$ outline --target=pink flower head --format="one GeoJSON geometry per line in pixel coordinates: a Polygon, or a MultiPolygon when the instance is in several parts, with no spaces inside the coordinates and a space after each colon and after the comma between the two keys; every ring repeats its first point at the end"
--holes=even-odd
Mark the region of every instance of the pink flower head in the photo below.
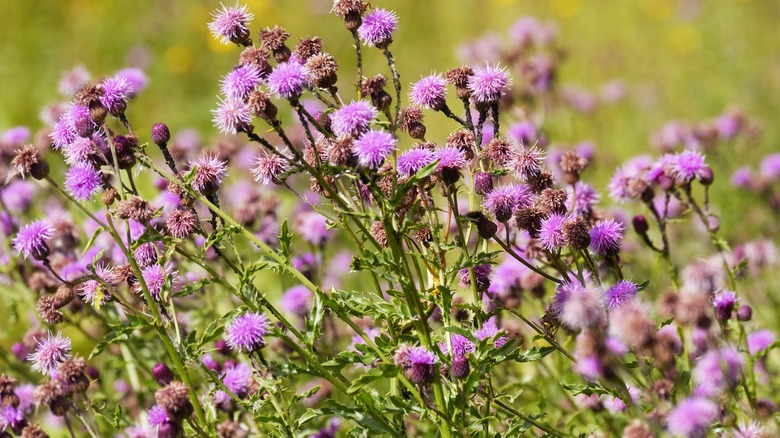
{"type": "Polygon", "coordinates": [[[37,259],[46,257],[49,252],[47,241],[54,236],[54,229],[50,221],[44,219],[32,222],[22,227],[18,232],[13,241],[14,248],[27,259],[32,258],[37,259]]]}
{"type": "Polygon", "coordinates": [[[486,65],[483,67],[478,67],[474,68],[473,75],[469,77],[468,86],[473,98],[477,103],[486,104],[496,103],[506,93],[511,82],[509,71],[504,67],[486,65]]]}
{"type": "Polygon", "coordinates": [[[69,338],[64,337],[59,333],[54,337],[50,332],[47,338],[38,340],[36,349],[34,353],[29,355],[28,358],[32,363],[32,369],[40,372],[43,374],[48,374],[55,370],[59,364],[70,358],[71,342],[69,338]]]}
{"type": "Polygon", "coordinates": [[[248,312],[235,317],[229,324],[226,330],[226,341],[230,348],[242,352],[252,352],[262,348],[265,344],[264,337],[268,331],[269,327],[267,318],[264,314],[248,312]]]}
{"type": "Polygon", "coordinates": [[[411,100],[416,105],[425,108],[439,110],[446,104],[446,82],[440,74],[436,74],[427,76],[412,84],[410,95],[411,100]]]}
{"type": "Polygon", "coordinates": [[[100,101],[102,104],[110,114],[117,116],[125,111],[126,107],[126,102],[130,94],[133,90],[131,84],[122,76],[115,76],[115,77],[104,80],[101,84],[103,91],[100,101]]]}
{"type": "Polygon", "coordinates": [[[392,40],[392,36],[397,27],[397,17],[394,12],[383,9],[377,9],[364,16],[361,25],[358,29],[358,34],[367,46],[372,46],[383,47],[388,45],[392,40]]]}
{"type": "Polygon", "coordinates": [[[590,246],[592,250],[598,254],[608,256],[616,254],[619,252],[623,237],[623,231],[625,228],[622,224],[610,219],[596,222],[590,231],[590,237],[591,241],[590,246]]]}
{"type": "Polygon", "coordinates": [[[243,100],[261,83],[261,71],[255,66],[250,64],[239,66],[223,77],[221,84],[221,91],[228,99],[238,99],[243,100]]]}
{"type": "Polygon", "coordinates": [[[333,132],[339,137],[346,136],[356,137],[368,130],[370,124],[377,115],[377,111],[368,101],[354,101],[336,110],[330,115],[333,132]]]}
{"type": "Polygon", "coordinates": [[[631,281],[621,280],[607,290],[604,294],[604,299],[607,309],[614,309],[634,299],[638,291],[637,285],[631,281]]]}
{"type": "Polygon", "coordinates": [[[190,162],[190,171],[195,173],[192,182],[192,187],[203,195],[210,195],[214,193],[218,190],[227,174],[227,162],[219,160],[218,156],[205,152],[197,157],[196,159],[190,162]]]}
{"type": "Polygon", "coordinates": [[[693,396],[680,402],[668,416],[666,422],[668,432],[676,436],[680,436],[688,438],[701,438],[705,437],[710,426],[717,418],[719,413],[718,406],[713,402],[705,398],[693,396]]]}
{"type": "Polygon", "coordinates": [[[255,181],[263,185],[280,184],[281,180],[279,179],[280,175],[289,170],[289,164],[286,159],[276,154],[263,152],[254,159],[254,166],[251,171],[255,181]]]}
{"type": "Polygon", "coordinates": [[[98,192],[102,185],[102,176],[101,172],[95,169],[91,164],[83,163],[75,163],[68,171],[66,175],[65,186],[68,191],[76,200],[83,201],[90,199],[98,192]]]}
{"type": "Polygon", "coordinates": [[[428,149],[422,148],[416,148],[407,151],[398,156],[397,163],[398,172],[402,175],[407,176],[411,176],[417,173],[421,169],[434,161],[434,153],[428,149]]]}
{"type": "Polygon", "coordinates": [[[354,151],[358,159],[359,165],[373,169],[378,168],[387,156],[391,154],[395,148],[398,140],[391,134],[385,131],[375,130],[371,130],[361,135],[354,143],[354,151]]]}
{"type": "Polygon", "coordinates": [[[539,242],[544,249],[548,251],[554,251],[565,245],[566,240],[564,236],[563,227],[566,217],[561,214],[555,213],[543,220],[539,232],[539,242]]]}
{"type": "Polygon", "coordinates": [[[518,209],[526,207],[531,204],[531,195],[527,186],[515,184],[500,186],[496,187],[484,197],[483,203],[484,207],[492,213],[499,222],[505,222],[509,220],[514,212],[518,209]]]}
{"type": "Polygon", "coordinates": [[[239,6],[238,1],[233,7],[229,7],[222,4],[222,8],[212,13],[214,20],[208,24],[208,27],[214,37],[218,39],[224,44],[234,43],[241,44],[248,38],[250,32],[248,27],[249,21],[253,20],[253,14],[249,13],[245,5],[239,6]]]}
{"type": "Polygon", "coordinates": [[[267,79],[269,90],[278,97],[282,97],[286,99],[297,99],[301,95],[306,84],[309,72],[305,66],[296,62],[291,61],[278,64],[274,70],[269,75],[267,79]]]}
{"type": "Polygon", "coordinates": [[[250,125],[252,119],[250,109],[247,103],[239,99],[233,99],[229,98],[225,100],[220,98],[218,108],[212,111],[214,117],[212,121],[222,134],[234,134],[247,129],[250,125]]]}

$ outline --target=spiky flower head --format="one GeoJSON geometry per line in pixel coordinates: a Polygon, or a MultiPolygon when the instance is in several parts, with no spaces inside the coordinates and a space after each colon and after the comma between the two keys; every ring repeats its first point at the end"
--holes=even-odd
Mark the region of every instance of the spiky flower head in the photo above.
{"type": "Polygon", "coordinates": [[[255,65],[249,64],[239,66],[223,77],[221,84],[221,92],[229,99],[236,99],[243,100],[247,98],[251,91],[261,83],[261,72],[255,65]]]}
{"type": "Polygon", "coordinates": [[[32,222],[22,227],[13,240],[14,249],[26,258],[32,258],[37,260],[41,260],[47,257],[49,253],[49,249],[47,241],[54,236],[54,228],[50,221],[44,219],[32,222]]]}
{"type": "MultiPolygon", "coordinates": [[[[180,279],[177,270],[174,270],[172,266],[168,264],[163,267],[157,264],[154,264],[142,269],[141,274],[152,298],[157,301],[160,301],[162,292],[167,283],[171,286],[177,285],[180,279]]],[[[138,287],[140,290],[140,285],[138,287]]]]}
{"type": "Polygon", "coordinates": [[[241,45],[246,43],[250,34],[248,26],[249,22],[253,19],[253,14],[248,12],[246,5],[239,6],[238,1],[234,6],[230,7],[222,4],[220,9],[212,13],[214,20],[208,24],[208,27],[214,37],[218,39],[224,44],[234,43],[241,45]]]}
{"type": "Polygon", "coordinates": [[[702,154],[696,151],[690,150],[685,150],[675,155],[669,166],[669,172],[678,184],[685,184],[702,175],[708,167],[702,154]]]}
{"type": "Polygon", "coordinates": [[[225,99],[220,98],[218,107],[212,111],[214,124],[222,134],[235,134],[239,132],[247,130],[251,124],[251,109],[248,104],[242,100],[229,98],[225,99]]]}
{"type": "Polygon", "coordinates": [[[412,84],[410,93],[410,97],[413,103],[420,107],[437,110],[442,109],[446,103],[446,82],[440,74],[433,74],[422,78],[418,81],[412,84]]]}
{"type": "Polygon", "coordinates": [[[305,285],[297,285],[287,290],[281,298],[281,307],[286,311],[292,314],[302,316],[306,316],[311,310],[313,294],[305,285]]]}
{"type": "Polygon", "coordinates": [[[475,330],[474,335],[480,341],[487,339],[494,339],[494,348],[500,348],[508,342],[508,337],[503,335],[505,332],[497,327],[495,320],[491,318],[483,324],[483,326],[479,329],[475,330]]]}
{"type": "Polygon", "coordinates": [[[307,82],[309,74],[308,69],[303,65],[299,63],[291,61],[278,64],[274,70],[269,75],[267,79],[269,90],[277,96],[290,100],[299,98],[307,82]]]}
{"type": "Polygon", "coordinates": [[[541,150],[535,147],[527,146],[512,152],[511,158],[508,164],[512,171],[522,180],[528,182],[540,176],[543,170],[544,154],[541,150]]]}
{"type": "Polygon", "coordinates": [[[348,136],[356,137],[368,130],[370,124],[378,114],[377,111],[368,101],[354,101],[342,107],[331,114],[331,127],[334,133],[337,137],[348,136]]]}
{"type": "Polygon", "coordinates": [[[55,370],[59,364],[63,362],[71,356],[70,352],[71,348],[71,339],[62,336],[59,332],[55,337],[50,332],[45,339],[41,339],[37,341],[37,345],[34,353],[29,355],[28,358],[32,363],[32,369],[38,371],[43,374],[48,374],[55,370]]]}
{"type": "Polygon", "coordinates": [[[219,160],[218,156],[205,152],[190,162],[190,171],[195,173],[192,182],[192,187],[202,194],[207,196],[213,194],[218,190],[227,174],[227,162],[219,160]]]}
{"type": "Polygon", "coordinates": [[[363,133],[354,143],[354,151],[358,159],[359,165],[373,169],[378,168],[382,163],[386,157],[392,153],[396,146],[397,140],[393,135],[385,131],[377,130],[373,130],[363,133]]]}
{"type": "Polygon", "coordinates": [[[387,47],[392,41],[392,37],[397,27],[397,17],[394,12],[383,9],[377,9],[364,16],[362,24],[358,30],[358,34],[363,41],[368,46],[375,46],[381,48],[387,47]]]}
{"type": "Polygon", "coordinates": [[[599,255],[610,256],[617,254],[620,250],[621,243],[623,238],[623,232],[624,228],[623,224],[617,222],[611,219],[596,222],[591,229],[590,234],[591,241],[590,248],[599,255]]]}
{"type": "Polygon", "coordinates": [[[76,200],[83,201],[90,199],[98,192],[102,185],[102,177],[101,172],[95,169],[91,164],[85,163],[75,163],[68,171],[66,175],[65,186],[68,191],[76,200]]]}
{"type": "Polygon", "coordinates": [[[515,184],[496,187],[486,195],[483,201],[484,207],[491,212],[499,222],[505,222],[509,220],[517,209],[524,208],[531,204],[529,190],[527,186],[515,184]]]}
{"type": "Polygon", "coordinates": [[[226,369],[222,376],[222,380],[226,387],[237,396],[242,397],[246,395],[249,389],[249,386],[252,380],[252,371],[250,367],[243,363],[239,363],[234,366],[227,368],[226,369]]]}
{"type": "MultiPolygon", "coordinates": [[[[481,264],[473,267],[474,276],[476,283],[477,290],[483,292],[487,290],[490,286],[491,282],[490,278],[492,273],[492,265],[488,264],[481,264]]],[[[472,283],[471,280],[471,274],[469,268],[464,268],[459,271],[459,278],[460,286],[466,288],[470,287],[472,283]]]]}
{"type": "Polygon", "coordinates": [[[129,96],[132,91],[132,87],[125,77],[121,76],[116,76],[105,80],[101,83],[102,93],[99,99],[101,103],[111,115],[118,116],[124,112],[126,108],[129,96]]]}
{"type": "Polygon", "coordinates": [[[247,353],[258,350],[265,345],[264,337],[268,331],[269,327],[267,318],[264,314],[248,312],[235,317],[226,328],[226,341],[231,349],[247,353]]]}
{"type": "Polygon", "coordinates": [[[548,251],[554,251],[566,244],[564,229],[565,216],[561,214],[555,213],[542,220],[539,232],[539,241],[543,248],[548,251]]]}
{"type": "Polygon", "coordinates": [[[484,104],[490,104],[498,102],[502,96],[506,93],[511,82],[510,74],[506,67],[500,67],[497,65],[486,65],[483,67],[475,67],[472,74],[468,80],[468,87],[471,92],[473,98],[477,103],[484,104]]]}
{"type": "Polygon", "coordinates": [[[408,365],[405,369],[405,376],[413,383],[419,385],[424,385],[431,382],[434,376],[434,366],[436,359],[434,353],[422,347],[412,347],[407,351],[406,358],[408,365]]]}
{"type": "Polygon", "coordinates": [[[458,170],[463,168],[466,164],[465,154],[457,147],[447,146],[446,147],[435,149],[434,154],[435,158],[438,162],[437,171],[441,171],[444,169],[453,169],[458,170]]]}
{"type": "Polygon", "coordinates": [[[724,322],[730,319],[737,302],[736,294],[733,291],[723,290],[714,295],[713,302],[716,316],[719,321],[724,322]]]}
{"type": "Polygon", "coordinates": [[[767,350],[770,346],[774,344],[776,340],[776,336],[774,332],[767,329],[755,331],[747,336],[747,340],[748,350],[751,356],[757,355],[767,350]]]}
{"type": "Polygon", "coordinates": [[[705,437],[710,426],[718,418],[719,410],[717,404],[703,397],[693,396],[678,403],[677,405],[668,416],[666,422],[667,431],[672,435],[690,438],[701,438],[705,437]]]}
{"type": "Polygon", "coordinates": [[[166,229],[171,236],[182,239],[185,238],[197,230],[198,223],[197,216],[191,210],[184,208],[177,208],[169,213],[166,223],[166,229]]]}
{"type": "Polygon", "coordinates": [[[282,182],[279,177],[289,169],[289,164],[286,159],[276,154],[263,152],[254,159],[254,166],[251,171],[255,181],[264,185],[279,184],[282,182]]]}
{"type": "Polygon", "coordinates": [[[555,317],[564,325],[573,330],[583,330],[597,325],[602,322],[603,317],[599,300],[594,293],[579,282],[566,282],[559,285],[553,300],[552,307],[555,317]]]}
{"type": "Polygon", "coordinates": [[[638,292],[638,288],[636,284],[627,280],[621,280],[609,288],[604,294],[604,299],[607,309],[611,310],[621,306],[627,302],[633,300],[638,292]]]}
{"type": "Polygon", "coordinates": [[[434,161],[434,153],[428,149],[422,148],[415,148],[405,152],[398,156],[397,163],[397,169],[400,174],[406,176],[411,176],[424,167],[430,164],[434,161]]]}

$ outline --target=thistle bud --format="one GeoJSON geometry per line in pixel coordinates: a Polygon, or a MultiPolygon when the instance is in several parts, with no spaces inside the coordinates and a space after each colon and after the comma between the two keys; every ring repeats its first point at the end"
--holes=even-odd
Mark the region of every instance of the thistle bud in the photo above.
{"type": "Polygon", "coordinates": [[[169,367],[164,363],[161,362],[154,365],[152,369],[152,374],[155,380],[159,385],[164,386],[168,385],[173,381],[174,377],[173,373],[169,367]]]}
{"type": "Polygon", "coordinates": [[[475,174],[474,188],[477,194],[484,196],[491,192],[493,189],[493,182],[492,177],[489,173],[479,172],[475,174]]]}
{"type": "Polygon", "coordinates": [[[159,146],[163,146],[167,144],[171,137],[169,129],[164,123],[158,123],[153,126],[151,131],[152,141],[159,146]]]}
{"type": "Polygon", "coordinates": [[[41,156],[38,150],[33,145],[28,145],[16,151],[16,155],[13,159],[11,163],[12,166],[23,178],[28,175],[32,176],[34,179],[39,180],[46,178],[49,172],[49,165],[41,156]]]}
{"type": "Polygon", "coordinates": [[[737,318],[739,321],[746,322],[751,320],[752,318],[752,308],[747,305],[743,305],[738,308],[737,313],[737,318]]]}
{"type": "Polygon", "coordinates": [[[450,372],[452,376],[458,379],[462,379],[468,376],[470,369],[470,365],[468,359],[463,355],[457,355],[453,357],[450,372]]]}
{"type": "Polygon", "coordinates": [[[633,217],[632,222],[635,231],[640,235],[644,235],[649,231],[649,226],[646,217],[643,215],[637,215],[633,217]]]}

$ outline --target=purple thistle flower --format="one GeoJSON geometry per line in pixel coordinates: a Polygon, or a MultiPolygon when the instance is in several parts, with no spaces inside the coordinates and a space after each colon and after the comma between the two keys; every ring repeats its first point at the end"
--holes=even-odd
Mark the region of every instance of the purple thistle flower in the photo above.
{"type": "MultiPolygon", "coordinates": [[[[462,335],[454,333],[450,335],[450,342],[452,346],[451,357],[460,356],[464,356],[469,353],[474,351],[475,347],[474,343],[464,336],[462,335]]],[[[441,351],[445,354],[450,354],[448,346],[446,342],[440,342],[439,344],[441,351]]]]}
{"type": "Polygon", "coordinates": [[[523,147],[522,149],[513,152],[509,165],[510,169],[514,172],[517,177],[524,181],[530,181],[537,177],[542,173],[544,160],[544,153],[539,149],[535,147],[523,147]]]}
{"type": "Polygon", "coordinates": [[[675,155],[673,160],[669,164],[669,172],[676,182],[683,184],[688,183],[698,176],[702,175],[702,173],[707,166],[703,155],[696,151],[690,150],[686,150],[675,155]]]}
{"type": "Polygon", "coordinates": [[[754,332],[747,336],[748,349],[751,356],[755,356],[767,350],[772,345],[775,343],[776,337],[773,331],[767,329],[754,332]]]}
{"type": "Polygon", "coordinates": [[[593,251],[600,255],[609,256],[619,253],[621,243],[623,238],[623,231],[625,227],[622,224],[610,219],[596,222],[589,232],[591,240],[590,246],[593,251]]]}
{"type": "Polygon", "coordinates": [[[12,436],[8,431],[14,430],[18,430],[20,427],[25,425],[24,421],[24,417],[21,410],[9,404],[10,405],[5,405],[0,408],[0,432],[7,436],[12,436]]]}
{"type": "Polygon", "coordinates": [[[156,404],[152,408],[148,410],[147,415],[150,426],[158,426],[170,421],[166,409],[161,406],[156,404]]]}
{"type": "MultiPolygon", "coordinates": [[[[492,272],[492,265],[488,264],[481,264],[473,267],[474,275],[478,291],[485,291],[489,288],[491,280],[490,279],[492,272]]],[[[459,278],[461,287],[467,288],[471,286],[471,277],[468,268],[464,268],[459,271],[459,278]]]]}
{"type": "Polygon", "coordinates": [[[238,99],[229,99],[224,100],[220,98],[218,108],[212,111],[214,117],[213,122],[220,132],[224,134],[235,134],[248,128],[252,122],[251,113],[248,104],[238,99]]]}
{"type": "Polygon", "coordinates": [[[0,143],[13,146],[20,146],[25,143],[27,143],[30,137],[30,129],[24,126],[17,126],[12,128],[8,129],[0,134],[0,143]]]}
{"type": "Polygon", "coordinates": [[[101,172],[95,169],[90,164],[84,163],[75,163],[68,171],[66,175],[65,186],[69,193],[78,201],[84,201],[90,199],[98,192],[102,185],[102,177],[101,172]]]}
{"type": "Polygon", "coordinates": [[[14,180],[3,188],[0,192],[0,198],[10,212],[19,213],[23,213],[29,208],[36,193],[38,187],[26,181],[18,180],[14,180]]]}
{"type": "Polygon", "coordinates": [[[724,322],[730,318],[737,302],[736,295],[733,291],[723,290],[716,294],[713,300],[713,302],[715,309],[715,313],[718,320],[724,322]]]}
{"type": "Polygon", "coordinates": [[[278,97],[282,97],[286,99],[296,99],[300,96],[307,81],[309,73],[305,66],[296,62],[285,62],[277,65],[267,78],[268,89],[278,97]]]}
{"type": "Polygon", "coordinates": [[[237,350],[241,352],[252,352],[262,348],[265,344],[263,337],[265,336],[269,328],[268,319],[264,314],[254,313],[245,313],[234,318],[230,323],[226,329],[226,342],[233,350],[237,350]]]}
{"type": "Polygon", "coordinates": [[[63,154],[65,158],[66,163],[72,165],[78,163],[86,162],[91,154],[93,154],[96,150],[91,139],[89,138],[78,137],[69,144],[62,147],[63,154]]]}
{"type": "Polygon", "coordinates": [[[442,109],[446,103],[445,97],[446,95],[446,82],[440,74],[426,76],[411,85],[410,98],[415,105],[425,108],[437,110],[442,109]]]}
{"type": "Polygon", "coordinates": [[[252,377],[252,371],[250,367],[243,363],[240,363],[232,367],[226,369],[222,376],[222,380],[226,387],[237,396],[242,397],[247,394],[252,377]]]}
{"type": "Polygon", "coordinates": [[[496,187],[484,197],[483,203],[484,207],[492,213],[499,222],[504,222],[508,221],[517,209],[526,207],[531,204],[531,196],[527,186],[514,184],[502,186],[496,187]]]}
{"type": "Polygon", "coordinates": [[[330,114],[332,131],[339,137],[346,136],[351,136],[356,137],[368,130],[370,124],[377,115],[377,111],[368,101],[353,101],[330,114]]]}
{"type": "Polygon", "coordinates": [[[621,280],[607,290],[604,294],[604,298],[605,304],[608,310],[611,310],[621,306],[627,302],[633,300],[638,292],[638,288],[636,284],[630,281],[625,280],[621,280]]]}
{"type": "Polygon", "coordinates": [[[719,350],[712,350],[703,355],[697,362],[693,371],[693,379],[697,386],[696,392],[706,395],[716,395],[719,391],[723,391],[735,388],[739,382],[741,375],[742,360],[738,353],[734,350],[728,347],[724,347],[719,350]]]}
{"type": "Polygon", "coordinates": [[[396,146],[397,140],[393,135],[385,131],[370,130],[364,133],[354,142],[354,151],[358,159],[359,165],[373,169],[379,167],[387,156],[390,155],[396,146]]]}
{"type": "Polygon", "coordinates": [[[417,173],[421,169],[434,161],[434,153],[428,149],[420,148],[415,148],[407,151],[398,156],[397,163],[397,169],[400,174],[406,176],[411,176],[417,173]]]}
{"type": "Polygon", "coordinates": [[[78,65],[66,72],[61,76],[58,87],[61,94],[69,99],[89,83],[91,77],[90,74],[83,65],[78,65]]]}
{"type": "Polygon", "coordinates": [[[281,180],[279,179],[280,175],[289,170],[289,165],[287,161],[277,154],[263,152],[255,158],[251,172],[255,181],[263,185],[280,184],[281,180]]]}
{"type": "Polygon", "coordinates": [[[139,68],[126,68],[116,72],[114,76],[116,78],[124,78],[129,85],[129,90],[127,94],[128,99],[132,98],[140,92],[147,85],[148,79],[145,73],[139,68]]]}
{"type": "Polygon", "coordinates": [[[221,84],[221,91],[228,99],[238,99],[243,100],[261,83],[261,72],[255,65],[245,65],[237,67],[232,71],[223,77],[221,84]]]}
{"type": "Polygon", "coordinates": [[[227,162],[219,160],[218,156],[205,152],[197,157],[196,159],[190,162],[190,171],[194,171],[194,177],[192,181],[192,187],[203,195],[210,195],[216,193],[227,174],[227,162]]]}
{"type": "Polygon", "coordinates": [[[448,146],[448,147],[439,148],[434,151],[435,160],[438,160],[437,171],[440,171],[444,169],[454,169],[458,170],[464,167],[466,164],[465,154],[457,147],[448,146]]]}
{"type": "Polygon", "coordinates": [[[126,107],[126,102],[130,93],[133,91],[131,85],[124,76],[117,76],[105,80],[100,84],[102,85],[103,93],[99,100],[110,114],[117,116],[125,111],[126,107]]]}
{"type": "Polygon", "coordinates": [[[314,211],[310,211],[300,214],[296,220],[296,229],[305,241],[313,245],[321,245],[328,241],[333,235],[333,231],[328,228],[327,218],[314,211]]]}
{"type": "MultiPolygon", "coordinates": [[[[419,385],[423,385],[431,382],[434,376],[434,366],[436,359],[434,353],[422,347],[411,347],[406,351],[405,358],[405,376],[413,383],[419,385]]],[[[398,350],[395,355],[398,355],[398,350]]]]}
{"type": "Polygon", "coordinates": [[[62,115],[54,126],[51,133],[49,135],[55,150],[63,148],[67,146],[79,137],[67,113],[62,115]]]}
{"type": "Polygon", "coordinates": [[[305,285],[297,285],[287,290],[281,298],[281,307],[289,313],[301,316],[306,316],[311,311],[313,294],[305,285]]]}
{"type": "Polygon", "coordinates": [[[573,190],[571,186],[567,186],[567,192],[569,199],[573,199],[572,216],[584,215],[589,216],[592,212],[593,208],[599,201],[601,195],[590,185],[579,180],[574,186],[573,190]]]}
{"type": "Polygon", "coordinates": [[[539,242],[544,249],[548,251],[553,251],[565,245],[566,241],[563,230],[563,225],[566,219],[565,215],[554,213],[542,221],[539,232],[539,242]]]}
{"type": "Polygon", "coordinates": [[[504,67],[486,65],[483,67],[477,67],[473,69],[473,75],[469,77],[468,86],[473,98],[477,103],[486,104],[497,103],[506,92],[511,82],[509,71],[504,67]]]}
{"type": "Polygon", "coordinates": [[[736,187],[741,188],[749,188],[753,180],[753,171],[748,167],[739,167],[731,176],[731,184],[736,187]]]}
{"type": "Polygon", "coordinates": [[[38,371],[43,374],[49,374],[56,369],[59,364],[71,357],[70,353],[71,347],[71,339],[62,336],[59,332],[55,337],[49,332],[48,338],[37,340],[37,346],[34,353],[29,355],[28,358],[32,363],[32,369],[38,371]]]}
{"type": "MultiPolygon", "coordinates": [[[[495,322],[493,318],[491,318],[483,324],[482,328],[475,330],[474,335],[479,341],[487,339],[492,339],[499,335],[504,333],[503,329],[498,329],[495,322]]],[[[494,342],[494,348],[500,348],[508,342],[508,337],[503,335],[496,338],[494,342]]]]}
{"type": "Polygon", "coordinates": [[[780,176],[780,153],[776,153],[765,156],[762,160],[759,166],[759,171],[762,176],[772,181],[777,180],[780,176]]]}
{"type": "Polygon", "coordinates": [[[573,330],[583,330],[597,325],[602,322],[603,318],[600,305],[599,300],[594,293],[579,283],[566,282],[559,285],[553,300],[552,307],[556,317],[561,323],[573,330]]]}
{"type": "Polygon", "coordinates": [[[155,264],[142,269],[141,271],[142,277],[153,299],[157,301],[160,301],[163,289],[169,280],[171,287],[179,283],[179,276],[178,271],[174,270],[171,265],[167,264],[165,267],[155,264]]]}
{"type": "Polygon", "coordinates": [[[513,124],[509,127],[508,132],[509,137],[517,141],[523,146],[533,146],[539,139],[537,128],[531,121],[524,121],[513,124]]]}
{"type": "Polygon", "coordinates": [[[96,280],[87,280],[80,285],[77,292],[84,302],[88,303],[93,306],[98,307],[106,303],[110,300],[111,296],[110,292],[103,290],[102,284],[96,280]]]}
{"type": "Polygon", "coordinates": [[[237,1],[235,6],[229,7],[222,4],[222,8],[212,13],[213,21],[208,24],[208,28],[214,37],[218,39],[224,44],[229,44],[232,42],[238,44],[243,43],[249,35],[248,23],[253,19],[253,14],[249,13],[245,5],[240,6],[237,1]]]}
{"type": "Polygon", "coordinates": [[[13,241],[14,248],[27,259],[32,258],[36,259],[46,257],[49,252],[47,241],[54,236],[54,229],[50,221],[46,220],[38,220],[21,227],[13,241]]]}
{"type": "Polygon", "coordinates": [[[157,263],[158,257],[158,251],[163,251],[161,242],[147,242],[138,246],[134,252],[134,257],[141,267],[146,267],[157,263]]]}
{"type": "Polygon", "coordinates": [[[397,17],[394,12],[383,9],[376,9],[363,17],[362,24],[358,29],[358,34],[367,46],[386,47],[392,40],[392,36],[397,27],[397,17]]]}
{"type": "Polygon", "coordinates": [[[717,419],[719,412],[718,406],[713,402],[705,398],[693,396],[680,402],[668,416],[666,421],[667,425],[667,429],[671,434],[688,438],[702,438],[706,435],[710,425],[717,419]]]}

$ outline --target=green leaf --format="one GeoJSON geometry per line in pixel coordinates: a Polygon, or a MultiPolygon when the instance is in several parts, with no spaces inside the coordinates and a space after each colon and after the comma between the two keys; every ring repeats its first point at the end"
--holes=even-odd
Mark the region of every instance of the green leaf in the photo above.
{"type": "Polygon", "coordinates": [[[281,252],[287,262],[290,260],[290,250],[292,242],[292,234],[289,230],[288,220],[287,222],[286,218],[282,223],[280,229],[279,240],[281,252]]]}
{"type": "Polygon", "coordinates": [[[378,367],[373,369],[369,370],[369,372],[357,378],[347,390],[347,394],[351,395],[362,389],[362,388],[370,383],[382,378],[384,373],[378,367]]]}

